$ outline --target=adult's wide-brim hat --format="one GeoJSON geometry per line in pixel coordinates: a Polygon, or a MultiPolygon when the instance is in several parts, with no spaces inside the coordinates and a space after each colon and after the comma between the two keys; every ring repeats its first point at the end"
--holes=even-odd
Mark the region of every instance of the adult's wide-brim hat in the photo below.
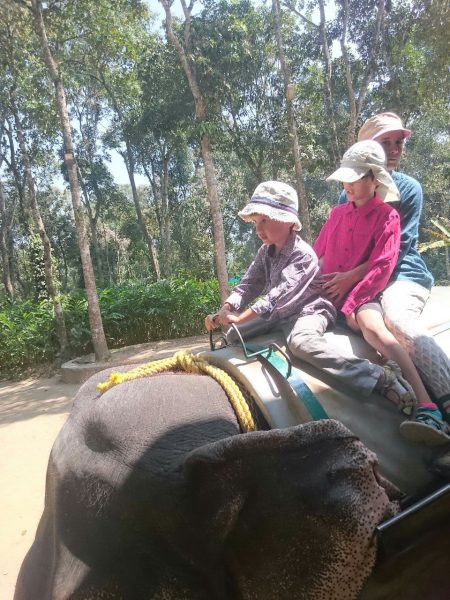
{"type": "Polygon", "coordinates": [[[369,140],[373,140],[387,133],[394,132],[402,132],[404,138],[407,138],[411,136],[411,130],[404,127],[401,118],[396,114],[392,112],[386,112],[377,114],[366,120],[360,129],[358,135],[358,141],[369,140]]]}
{"type": "Polygon", "coordinates": [[[386,156],[383,148],[379,143],[372,140],[366,140],[355,143],[344,154],[339,168],[328,177],[326,181],[335,181],[352,183],[357,181],[371,171],[379,184],[377,191],[378,195],[383,198],[385,202],[391,202],[399,199],[399,192],[391,176],[386,168],[386,156]]]}
{"type": "Polygon", "coordinates": [[[294,230],[299,231],[302,227],[298,217],[298,198],[295,189],[286,183],[277,181],[267,181],[258,185],[253,194],[249,202],[238,214],[245,221],[251,221],[254,215],[263,215],[278,222],[290,223],[294,225],[294,230]]]}

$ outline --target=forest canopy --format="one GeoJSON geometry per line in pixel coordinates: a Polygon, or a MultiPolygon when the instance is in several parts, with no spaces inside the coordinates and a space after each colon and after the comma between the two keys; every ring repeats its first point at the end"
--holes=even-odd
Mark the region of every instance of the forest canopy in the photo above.
{"type": "MultiPolygon", "coordinates": [[[[424,199],[420,249],[438,284],[449,284],[450,210],[448,196],[450,173],[448,35],[450,8],[446,0],[275,0],[267,2],[244,0],[149,0],[0,0],[0,271],[0,339],[10,339],[8,353],[19,344],[11,341],[28,318],[36,330],[47,331],[31,362],[47,361],[94,349],[97,358],[106,357],[111,346],[137,342],[123,335],[134,306],[146,307],[135,323],[157,318],[160,306],[181,293],[179,312],[187,320],[186,327],[135,326],[145,341],[160,336],[191,334],[201,330],[201,310],[212,309],[226,293],[230,279],[243,273],[258,245],[251,228],[236,216],[260,181],[278,178],[298,188],[304,239],[313,241],[338,196],[340,187],[324,182],[366,118],[379,111],[395,111],[412,131],[401,168],[422,182],[424,199]],[[110,165],[112,154],[120,157],[130,182],[119,186],[110,165]],[[105,297],[118,300],[112,309],[105,297]],[[186,288],[196,306],[188,304],[186,288]],[[83,304],[83,318],[76,317],[83,304]]],[[[34,333],[30,333],[18,364],[24,369],[34,333]]],[[[7,352],[0,353],[0,366],[6,370],[7,352]]]]}

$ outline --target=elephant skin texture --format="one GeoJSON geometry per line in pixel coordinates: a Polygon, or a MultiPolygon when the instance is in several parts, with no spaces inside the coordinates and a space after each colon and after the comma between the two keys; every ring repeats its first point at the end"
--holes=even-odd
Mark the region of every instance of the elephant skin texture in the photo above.
{"type": "Polygon", "coordinates": [[[378,477],[376,456],[338,421],[324,420],[290,428],[241,434],[238,422],[222,388],[207,376],[169,373],[122,383],[99,395],[95,384],[106,380],[110,370],[95,375],[79,389],[71,414],[52,448],[47,474],[45,507],[34,542],[22,564],[16,587],[15,600],[293,600],[355,600],[374,565],[376,556],[375,526],[397,512],[398,506],[391,487],[378,477]]]}

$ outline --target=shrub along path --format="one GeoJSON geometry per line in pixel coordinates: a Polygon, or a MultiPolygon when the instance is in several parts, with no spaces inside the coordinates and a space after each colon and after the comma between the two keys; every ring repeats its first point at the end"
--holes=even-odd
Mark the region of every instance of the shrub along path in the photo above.
{"type": "Polygon", "coordinates": [[[18,382],[0,382],[0,446],[2,455],[0,462],[0,600],[12,600],[17,576],[22,561],[32,542],[44,504],[45,476],[48,458],[54,440],[69,414],[73,398],[83,381],[92,373],[112,365],[150,361],[168,357],[178,350],[191,349],[198,351],[209,347],[207,335],[157,342],[114,350],[112,363],[94,363],[87,357],[78,360],[76,364],[67,366],[66,381],[73,380],[69,383],[61,382],[61,373],[51,378],[28,379],[18,382]]]}

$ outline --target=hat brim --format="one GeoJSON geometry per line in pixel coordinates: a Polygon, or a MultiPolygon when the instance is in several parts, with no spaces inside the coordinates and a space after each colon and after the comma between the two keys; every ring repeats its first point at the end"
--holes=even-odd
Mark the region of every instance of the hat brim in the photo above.
{"type": "Polygon", "coordinates": [[[256,215],[263,215],[273,220],[285,223],[294,224],[294,231],[301,231],[302,226],[298,218],[294,214],[266,205],[249,202],[242,210],[238,212],[239,217],[248,222],[253,221],[252,217],[256,215]]]}
{"type": "Polygon", "coordinates": [[[340,167],[328,177],[327,177],[326,181],[337,181],[351,183],[356,182],[369,172],[370,167],[358,167],[340,167]]]}
{"type": "Polygon", "coordinates": [[[379,137],[384,135],[388,133],[400,132],[404,135],[404,139],[411,137],[412,131],[406,128],[397,127],[394,125],[391,126],[387,126],[380,131],[376,133],[376,135],[371,138],[372,140],[376,141],[379,137]]]}

